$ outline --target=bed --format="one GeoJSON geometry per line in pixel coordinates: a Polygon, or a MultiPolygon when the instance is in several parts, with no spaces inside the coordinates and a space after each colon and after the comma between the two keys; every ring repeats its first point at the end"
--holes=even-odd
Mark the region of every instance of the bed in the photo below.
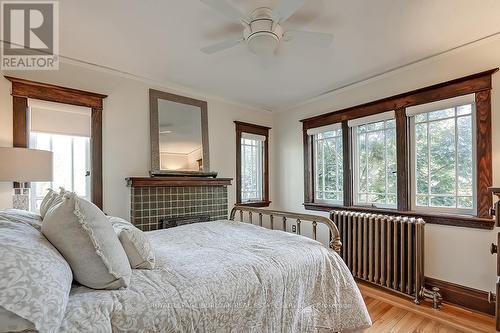
{"type": "MultiPolygon", "coordinates": [[[[324,332],[335,332],[357,330],[372,325],[361,295],[348,269],[336,252],[311,239],[284,231],[270,230],[255,224],[224,220],[185,225],[169,229],[146,232],[156,254],[156,268],[152,270],[133,270],[130,286],[122,290],[95,290],[74,284],[71,289],[64,316],[58,332],[324,332]]],[[[0,214],[0,219],[9,219],[38,228],[36,218],[19,215],[14,210],[0,214]]],[[[307,215],[280,215],[275,213],[281,222],[295,216],[301,223],[307,215]]],[[[252,208],[248,213],[253,213],[259,223],[266,211],[252,208]]],[[[338,235],[333,232],[331,246],[339,246],[338,235]]],[[[312,223],[329,223],[323,217],[314,217],[312,223]]],[[[230,217],[236,218],[234,210],[230,217]]]]}

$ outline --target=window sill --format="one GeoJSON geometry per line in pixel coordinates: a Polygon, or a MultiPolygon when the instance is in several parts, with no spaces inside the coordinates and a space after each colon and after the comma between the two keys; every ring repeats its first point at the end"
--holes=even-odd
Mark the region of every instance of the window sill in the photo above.
{"type": "Polygon", "coordinates": [[[267,207],[270,205],[271,201],[255,201],[253,202],[237,203],[238,206],[257,207],[267,207]]]}
{"type": "Polygon", "coordinates": [[[303,203],[306,210],[323,211],[328,212],[335,209],[363,212],[369,212],[387,214],[394,214],[412,217],[420,217],[424,219],[427,224],[436,224],[454,226],[470,228],[491,230],[494,228],[495,222],[493,218],[481,218],[472,216],[441,213],[429,213],[409,211],[400,211],[396,209],[389,209],[366,207],[334,205],[321,203],[303,203]]]}

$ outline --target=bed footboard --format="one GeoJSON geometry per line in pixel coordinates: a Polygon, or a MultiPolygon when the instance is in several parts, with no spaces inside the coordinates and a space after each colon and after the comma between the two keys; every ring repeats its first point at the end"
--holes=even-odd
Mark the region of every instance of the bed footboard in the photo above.
{"type": "Polygon", "coordinates": [[[340,238],[340,234],[337,227],[331,219],[323,216],[308,214],[304,214],[282,211],[264,209],[237,205],[232,208],[230,215],[230,220],[234,221],[238,211],[239,213],[239,220],[244,221],[244,212],[248,213],[249,221],[253,224],[253,217],[256,216],[261,227],[263,223],[263,216],[269,216],[270,225],[273,230],[276,223],[280,223],[282,231],[286,231],[286,224],[289,219],[296,222],[296,233],[300,235],[301,233],[301,223],[306,222],[312,223],[312,237],[315,241],[317,238],[317,224],[320,223],[326,225],[329,229],[329,244],[330,248],[339,253],[342,245],[340,238]]]}

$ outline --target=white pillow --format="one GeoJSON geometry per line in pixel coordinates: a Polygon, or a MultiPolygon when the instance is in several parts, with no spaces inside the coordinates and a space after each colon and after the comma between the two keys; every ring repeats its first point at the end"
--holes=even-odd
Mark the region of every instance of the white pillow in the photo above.
{"type": "Polygon", "coordinates": [[[67,192],[64,188],[65,187],[60,187],[60,189],[59,193],[58,193],[52,189],[48,189],[48,192],[42,201],[41,205],[40,206],[40,215],[43,219],[50,208],[51,208],[61,202],[62,202],[63,195],[67,192]]]}
{"type": "Polygon", "coordinates": [[[131,266],[134,269],[154,269],[155,263],[155,257],[154,252],[150,243],[144,232],[137,228],[129,222],[121,218],[108,216],[108,218],[112,225],[126,253],[131,266]]]}
{"type": "Polygon", "coordinates": [[[72,269],[75,280],[88,287],[95,289],[117,289],[126,287],[130,284],[131,269],[126,254],[106,216],[97,206],[79,197],[74,193],[68,192],[64,194],[62,202],[49,209],[42,223],[42,232],[66,259],[72,269]]]}
{"type": "Polygon", "coordinates": [[[57,332],[63,319],[65,312],[73,279],[71,270],[68,264],[58,251],[42,234],[37,228],[36,218],[16,210],[0,211],[0,326],[9,330],[32,327],[41,332],[57,332]]]}
{"type": "Polygon", "coordinates": [[[48,191],[44,198],[43,199],[40,205],[40,215],[42,218],[43,219],[55,198],[56,198],[57,194],[53,189],[48,189],[48,191]]]}

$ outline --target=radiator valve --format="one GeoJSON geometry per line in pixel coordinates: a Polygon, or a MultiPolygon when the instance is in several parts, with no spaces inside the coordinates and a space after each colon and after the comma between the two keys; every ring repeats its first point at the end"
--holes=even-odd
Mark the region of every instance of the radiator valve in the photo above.
{"type": "Polygon", "coordinates": [[[496,301],[496,295],[494,293],[490,292],[488,292],[488,303],[495,303],[496,301]]]}
{"type": "Polygon", "coordinates": [[[440,289],[437,287],[432,287],[432,291],[424,287],[423,286],[420,292],[420,297],[423,298],[428,298],[432,300],[432,306],[434,309],[438,309],[441,307],[442,301],[442,297],[440,293],[440,289]]]}

